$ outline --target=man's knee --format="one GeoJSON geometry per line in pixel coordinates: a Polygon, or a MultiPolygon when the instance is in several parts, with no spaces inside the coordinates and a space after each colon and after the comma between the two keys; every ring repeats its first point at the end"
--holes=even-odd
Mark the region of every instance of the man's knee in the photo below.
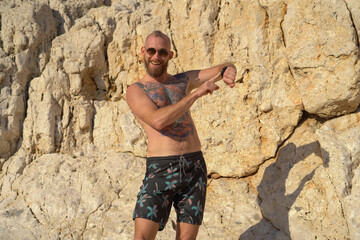
{"type": "MultiPolygon", "coordinates": [[[[147,238],[142,236],[140,237],[135,237],[134,240],[150,240],[150,238],[147,238]]],[[[153,240],[152,238],[151,240],[153,240]]]]}
{"type": "Polygon", "coordinates": [[[135,221],[135,230],[134,239],[137,240],[154,240],[157,233],[160,226],[159,224],[147,219],[140,218],[136,218],[135,221]]]}
{"type": "Polygon", "coordinates": [[[181,235],[177,237],[177,240],[196,240],[196,235],[190,234],[189,235],[185,234],[181,234],[181,235]]]}
{"type": "Polygon", "coordinates": [[[135,234],[134,239],[135,240],[154,240],[156,235],[155,233],[155,236],[151,234],[147,235],[135,234]]]}

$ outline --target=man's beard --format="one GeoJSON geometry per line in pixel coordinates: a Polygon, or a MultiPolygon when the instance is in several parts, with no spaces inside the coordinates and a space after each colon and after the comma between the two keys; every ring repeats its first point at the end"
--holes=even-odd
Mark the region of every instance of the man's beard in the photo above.
{"type": "Polygon", "coordinates": [[[164,62],[160,68],[151,69],[149,66],[150,63],[149,60],[144,60],[144,64],[146,71],[151,77],[156,78],[161,76],[166,72],[168,65],[168,61],[164,62]]]}

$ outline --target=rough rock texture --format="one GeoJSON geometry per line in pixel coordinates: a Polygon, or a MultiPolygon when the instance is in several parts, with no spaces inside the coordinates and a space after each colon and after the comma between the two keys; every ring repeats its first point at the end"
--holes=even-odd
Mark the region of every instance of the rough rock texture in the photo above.
{"type": "Polygon", "coordinates": [[[35,76],[40,75],[44,68],[49,57],[49,51],[51,46],[51,42],[56,36],[56,24],[50,7],[43,4],[37,4],[25,3],[6,8],[4,3],[0,3],[2,5],[0,10],[1,18],[1,24],[0,75],[1,96],[0,99],[0,157],[9,157],[15,152],[19,141],[22,134],[24,118],[26,110],[27,88],[28,82],[35,76]]]}
{"type": "MultiPolygon", "coordinates": [[[[359,77],[358,73],[360,68],[358,61],[359,55],[359,39],[355,25],[354,18],[345,1],[333,2],[335,1],[320,1],[290,1],[287,5],[287,13],[282,25],[284,33],[284,40],[287,48],[289,48],[288,54],[288,61],[301,94],[305,110],[323,117],[329,117],[341,115],[356,110],[359,104],[359,77]]],[[[355,5],[350,0],[349,4],[355,5]]]]}
{"type": "MultiPolygon", "coordinates": [[[[138,1],[129,0],[115,1],[88,0],[84,1],[14,1],[0,1],[0,239],[131,239],[133,234],[132,212],[145,169],[146,136],[124,101],[127,87],[145,73],[140,50],[146,36],[156,28],[170,35],[175,56],[168,66],[171,73],[204,68],[230,60],[237,66],[238,76],[236,87],[231,89],[220,83],[218,91],[197,101],[191,109],[202,143],[209,174],[204,223],[200,229],[198,239],[360,239],[360,167],[360,114],[357,110],[360,102],[360,38],[360,2],[356,0],[331,1],[260,0],[138,1]]],[[[174,239],[175,217],[173,212],[166,228],[156,239],[174,239]]]]}

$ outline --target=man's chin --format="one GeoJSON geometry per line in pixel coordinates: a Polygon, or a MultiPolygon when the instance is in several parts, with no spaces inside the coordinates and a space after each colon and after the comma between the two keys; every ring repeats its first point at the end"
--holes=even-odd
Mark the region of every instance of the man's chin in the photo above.
{"type": "Polygon", "coordinates": [[[154,78],[162,76],[166,71],[166,68],[162,67],[161,67],[154,69],[155,68],[151,68],[147,69],[147,73],[152,77],[154,78]]]}
{"type": "Polygon", "coordinates": [[[164,71],[159,72],[149,71],[147,72],[151,77],[155,78],[159,77],[163,75],[164,71]]]}
{"type": "Polygon", "coordinates": [[[149,64],[150,63],[145,63],[146,72],[152,77],[155,78],[162,76],[166,71],[167,67],[167,63],[163,64],[164,65],[154,66],[154,67],[149,64]]]}

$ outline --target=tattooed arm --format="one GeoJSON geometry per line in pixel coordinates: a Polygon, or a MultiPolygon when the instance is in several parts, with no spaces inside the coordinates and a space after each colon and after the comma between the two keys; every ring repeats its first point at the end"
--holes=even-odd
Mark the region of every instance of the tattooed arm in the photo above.
{"type": "MultiPolygon", "coordinates": [[[[195,70],[189,71],[185,73],[188,77],[189,79],[189,87],[188,87],[190,91],[193,89],[197,88],[203,84],[205,82],[212,78],[218,74],[220,74],[223,68],[227,67],[226,71],[223,74],[223,80],[228,86],[233,87],[235,86],[235,81],[236,75],[237,73],[236,68],[233,63],[227,62],[216,66],[201,70],[195,70]]],[[[221,77],[216,80],[217,81],[221,79],[221,77]]]]}
{"type": "Polygon", "coordinates": [[[134,114],[136,116],[142,121],[153,128],[160,131],[161,130],[175,121],[188,111],[195,101],[201,97],[218,89],[218,87],[215,83],[220,78],[220,73],[219,73],[207,81],[194,91],[187,95],[177,102],[173,104],[158,108],[158,107],[142,89],[138,85],[134,84],[130,86],[127,90],[126,96],[126,100],[130,108],[134,114]]]}

